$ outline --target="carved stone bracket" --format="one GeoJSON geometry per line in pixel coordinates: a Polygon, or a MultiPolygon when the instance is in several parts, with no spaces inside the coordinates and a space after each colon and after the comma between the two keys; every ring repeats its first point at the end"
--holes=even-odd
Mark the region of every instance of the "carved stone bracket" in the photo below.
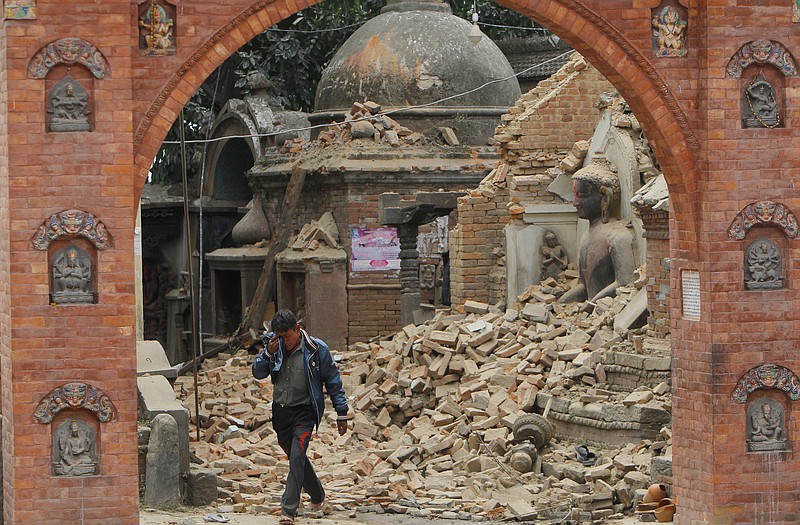
{"type": "Polygon", "coordinates": [[[54,41],[41,48],[31,60],[27,70],[29,78],[44,79],[53,67],[60,64],[80,64],[86,67],[96,78],[101,79],[111,75],[110,65],[102,53],[90,43],[82,39],[69,37],[54,41]]]}
{"type": "Polygon", "coordinates": [[[800,234],[800,230],[794,213],[783,204],[769,201],[759,201],[748,205],[734,218],[728,230],[729,237],[736,240],[743,240],[748,232],[753,226],[761,224],[779,226],[788,238],[793,239],[797,238],[800,234]]]}
{"type": "Polygon", "coordinates": [[[92,242],[98,250],[105,250],[111,246],[111,238],[103,223],[90,213],[75,209],[71,209],[54,214],[39,227],[32,239],[32,244],[35,249],[46,250],[52,242],[63,236],[69,236],[78,235],[84,237],[92,242]]]}
{"type": "Polygon", "coordinates": [[[65,408],[80,409],[85,409],[94,413],[99,421],[103,423],[109,422],[114,418],[116,411],[115,407],[103,391],[94,386],[83,383],[74,382],[65,384],[53,390],[41,400],[34,414],[36,421],[43,424],[50,423],[55,415],[65,408]]]}
{"type": "Polygon", "coordinates": [[[731,396],[734,403],[744,404],[753,391],[764,388],[776,389],[785,392],[791,400],[796,401],[800,399],[800,379],[794,372],[787,368],[779,365],[771,364],[766,364],[751,369],[744,374],[737,383],[731,396]]]}
{"type": "Polygon", "coordinates": [[[797,74],[797,70],[795,60],[789,51],[779,42],[763,39],[759,39],[748,43],[741,47],[737,52],[730,60],[726,68],[727,77],[740,78],[744,69],[754,64],[774,66],[786,76],[793,76],[797,74]]]}

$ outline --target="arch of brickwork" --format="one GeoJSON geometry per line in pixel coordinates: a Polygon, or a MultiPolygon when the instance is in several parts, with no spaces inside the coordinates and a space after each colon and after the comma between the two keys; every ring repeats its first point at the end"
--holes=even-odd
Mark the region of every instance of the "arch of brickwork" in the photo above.
{"type": "MultiPolygon", "coordinates": [[[[0,115],[0,375],[2,379],[4,517],[8,523],[42,524],[72,522],[132,525],[137,523],[136,407],[133,260],[136,207],[147,171],[164,137],[181,108],[211,72],[253,36],[316,1],[312,0],[175,0],[177,52],[174,56],[144,57],[137,48],[136,0],[38,0],[36,20],[6,20],[0,38],[0,115]],[[44,219],[63,209],[84,209],[102,221],[114,238],[114,246],[98,255],[97,304],[66,307],[48,305],[49,269],[45,253],[32,249],[31,238],[44,219]],[[39,402],[58,385],[78,381],[101,388],[118,409],[116,418],[100,427],[101,475],[78,479],[50,476],[51,430],[32,417],[39,402]],[[45,133],[47,80],[31,78],[25,72],[31,57],[47,43],[66,37],[80,38],[97,47],[109,61],[112,74],[99,80],[76,65],[68,72],[92,87],[92,133],[45,133]]],[[[789,2],[769,2],[769,7],[689,7],[689,54],[684,58],[654,59],[651,47],[651,11],[659,0],[499,0],[503,4],[548,26],[589,59],[623,94],[641,122],[668,179],[672,196],[671,247],[673,306],[675,493],[680,497],[677,523],[797,523],[800,464],[790,455],[745,455],[744,407],[730,402],[731,392],[744,372],[767,361],[797,371],[796,347],[800,339],[800,319],[796,309],[800,248],[770,228],[761,233],[782,244],[789,287],[773,292],[744,292],[742,281],[742,246],[727,237],[727,227],[746,203],[764,200],[780,201],[796,212],[800,202],[792,188],[800,158],[795,126],[800,120],[799,106],[788,96],[783,127],[775,130],[741,130],[738,79],[725,78],[724,67],[742,45],[766,34],[792,51],[800,42],[792,25],[789,2]],[[681,271],[696,270],[700,278],[700,319],[682,318],[681,271]]],[[[798,411],[787,403],[787,434],[799,435],[798,411]]],[[[788,78],[785,93],[797,92],[796,79],[788,78]]]]}

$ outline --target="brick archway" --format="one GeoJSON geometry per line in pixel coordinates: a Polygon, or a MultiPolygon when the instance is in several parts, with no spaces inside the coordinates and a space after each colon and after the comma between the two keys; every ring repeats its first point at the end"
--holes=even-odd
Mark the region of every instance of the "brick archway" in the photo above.
{"type": "MultiPolygon", "coordinates": [[[[672,94],[670,88],[638,48],[624,37],[618,28],[584,4],[594,3],[574,0],[498,0],[504,5],[539,22],[567,41],[605,75],[629,103],[642,124],[659,160],[674,195],[695,192],[695,156],[699,149],[698,141],[679,102],[672,94]]],[[[137,192],[141,189],[152,161],[169,128],[183,106],[206,78],[233,53],[261,32],[287,17],[318,2],[318,0],[291,1],[259,0],[227,22],[196,48],[191,54],[169,77],[136,123],[134,141],[137,182],[137,192]]],[[[684,203],[695,203],[695,199],[674,199],[673,214],[680,221],[685,214],[693,214],[696,210],[684,203]]]]}
{"type": "MultiPolygon", "coordinates": [[[[0,330],[4,517],[8,521],[36,525],[88,515],[94,524],[136,525],[136,393],[134,257],[136,208],[148,170],[170,126],[196,89],[225,59],[260,32],[319,0],[171,0],[176,10],[176,55],[145,56],[138,47],[136,6],[149,0],[64,1],[28,0],[36,5],[36,19],[4,20],[0,58],[3,88],[0,93],[0,330]],[[119,415],[102,427],[103,472],[87,480],[49,478],[49,430],[33,418],[37,402],[59,385],[77,382],[96,385],[114,402],[119,415]],[[69,307],[48,304],[48,255],[32,247],[30,240],[44,220],[61,210],[81,209],[102,220],[115,242],[98,256],[97,303],[69,307]],[[92,131],[62,133],[47,131],[47,102],[52,83],[71,71],[77,82],[85,82],[91,97],[92,131]],[[47,43],[76,38],[98,48],[109,62],[111,74],[92,81],[90,70],[66,60],[52,67],[44,80],[25,74],[31,60],[47,43]],[[65,490],[77,497],[50,501],[65,490]]],[[[663,0],[687,8],[689,25],[685,56],[665,58],[653,54],[652,10],[661,0],[497,0],[504,5],[544,24],[578,50],[619,89],[638,117],[667,177],[671,193],[671,252],[672,300],[674,480],[680,503],[677,523],[796,523],[800,510],[800,458],[785,456],[764,468],[764,457],[744,454],[743,412],[730,404],[731,393],[742,374],[767,362],[780,362],[797,371],[796,347],[800,346],[800,242],[773,228],[768,233],[786,244],[787,287],[767,293],[743,289],[742,243],[727,236],[731,222],[748,203],[779,202],[796,211],[800,206],[794,181],[800,176],[798,77],[787,77],[783,128],[751,129],[742,127],[740,79],[725,77],[726,64],[742,46],[766,34],[793,53],[798,43],[790,2],[770,2],[768,6],[714,5],[686,0],[663,0]],[[688,270],[686,282],[699,285],[685,295],[701,314],[682,317],[682,270],[688,270]]],[[[791,433],[800,434],[800,407],[791,406],[791,433]]]]}

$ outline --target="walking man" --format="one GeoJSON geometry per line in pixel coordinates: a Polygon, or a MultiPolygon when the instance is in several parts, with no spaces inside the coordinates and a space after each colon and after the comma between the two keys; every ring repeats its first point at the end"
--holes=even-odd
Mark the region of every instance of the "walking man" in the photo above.
{"type": "Polygon", "coordinates": [[[270,322],[272,331],[261,337],[265,347],[254,362],[252,369],[254,377],[261,379],[270,375],[274,386],[272,423],[280,445],[289,458],[289,472],[281,502],[282,514],[279,523],[283,525],[293,525],[300,501],[301,489],[305,490],[311,499],[310,510],[316,514],[325,510],[325,491],[306,454],[312,432],[321,422],[325,404],[323,389],[323,384],[337,413],[337,428],[340,435],[346,434],[348,408],[341,379],[328,347],[322,340],[310,336],[298,325],[296,316],[290,310],[279,310],[270,322]]]}

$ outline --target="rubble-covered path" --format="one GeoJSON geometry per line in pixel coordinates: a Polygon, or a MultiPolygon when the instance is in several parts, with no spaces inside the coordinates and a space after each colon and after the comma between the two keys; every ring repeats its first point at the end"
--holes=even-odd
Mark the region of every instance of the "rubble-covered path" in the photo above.
{"type": "MultiPolygon", "coordinates": [[[[355,513],[355,519],[352,512],[335,512],[325,519],[310,519],[298,518],[295,522],[299,525],[429,525],[435,524],[440,525],[466,525],[475,523],[462,520],[448,520],[444,523],[441,518],[421,518],[391,514],[373,514],[355,513]]],[[[210,522],[204,520],[204,516],[217,512],[212,508],[205,509],[194,509],[184,512],[166,512],[143,509],[140,514],[140,525],[204,525],[210,522]]],[[[228,521],[229,525],[276,525],[279,517],[273,516],[238,514],[222,514],[228,521]]],[[[627,516],[619,519],[607,520],[607,525],[632,525],[640,523],[637,517],[627,516]]]]}

